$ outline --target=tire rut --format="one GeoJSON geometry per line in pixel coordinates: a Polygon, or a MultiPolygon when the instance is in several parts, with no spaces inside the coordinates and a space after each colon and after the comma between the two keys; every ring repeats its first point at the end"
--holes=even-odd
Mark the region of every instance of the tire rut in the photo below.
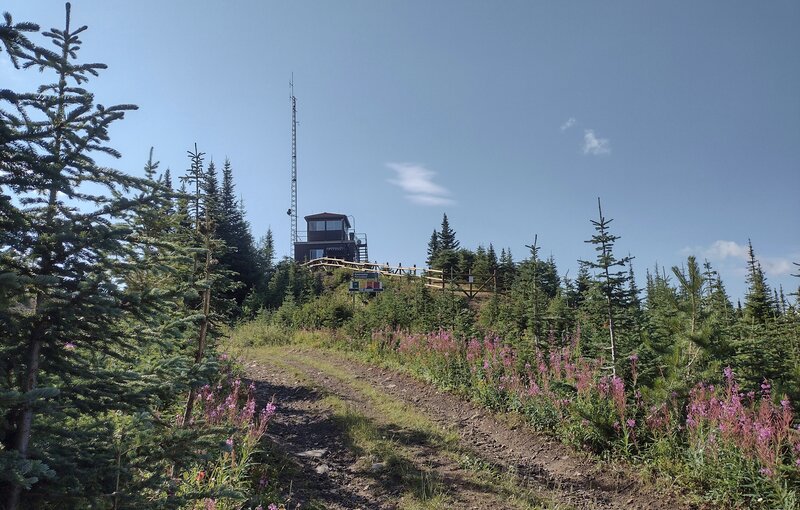
{"type": "MultiPolygon", "coordinates": [[[[303,358],[324,360],[337,366],[389,396],[403,402],[442,426],[457,431],[462,448],[472,452],[482,460],[504,471],[516,474],[522,484],[545,495],[545,499],[570,507],[581,509],[649,509],[676,510],[692,508],[676,495],[660,493],[650,486],[645,486],[633,476],[622,469],[613,469],[575,451],[551,438],[541,435],[526,425],[509,425],[499,420],[488,411],[449,393],[444,393],[405,374],[348,359],[335,352],[293,347],[284,351],[294,365],[303,364],[303,358]]],[[[306,364],[305,372],[355,399],[365,400],[352,387],[306,364]]]]}
{"type": "Polygon", "coordinates": [[[342,432],[323,403],[324,393],[308,385],[286,369],[276,364],[259,362],[246,364],[246,373],[256,386],[256,394],[260,406],[274,398],[278,407],[268,430],[268,436],[276,446],[279,464],[283,464],[278,482],[285,497],[284,501],[286,508],[365,509],[375,509],[388,510],[397,508],[396,495],[371,478],[350,470],[357,457],[341,439],[342,432]]]}
{"type": "MultiPolygon", "coordinates": [[[[423,469],[435,472],[435,477],[444,488],[444,495],[447,500],[447,508],[469,509],[498,508],[511,508],[552,507],[529,494],[516,504],[509,502],[501,489],[483,480],[475,473],[462,467],[452,454],[444,453],[418,430],[411,430],[389,420],[374,408],[372,399],[344,380],[317,368],[299,351],[292,350],[280,356],[282,362],[299,371],[332,394],[343,399],[354,406],[358,411],[364,413],[383,425],[386,434],[398,439],[414,464],[423,469]]],[[[386,398],[401,402],[401,400],[386,394],[386,398]]]]}

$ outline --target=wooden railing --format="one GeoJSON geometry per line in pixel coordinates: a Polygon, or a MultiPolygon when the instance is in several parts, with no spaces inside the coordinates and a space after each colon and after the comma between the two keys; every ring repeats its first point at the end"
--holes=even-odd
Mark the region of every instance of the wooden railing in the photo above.
{"type": "Polygon", "coordinates": [[[423,278],[426,287],[464,293],[470,300],[480,295],[487,295],[497,292],[497,280],[496,273],[491,274],[488,278],[452,273],[446,275],[442,270],[426,268],[395,266],[365,262],[354,262],[328,257],[322,257],[300,264],[311,269],[329,269],[342,268],[354,271],[366,271],[375,272],[382,276],[393,277],[404,277],[423,278]]]}

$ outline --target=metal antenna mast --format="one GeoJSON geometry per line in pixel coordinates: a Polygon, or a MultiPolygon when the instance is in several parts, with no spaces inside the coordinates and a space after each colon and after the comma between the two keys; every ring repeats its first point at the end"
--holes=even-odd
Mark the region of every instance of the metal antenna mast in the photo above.
{"type": "Polygon", "coordinates": [[[290,235],[290,249],[293,254],[294,245],[298,240],[297,195],[297,158],[296,135],[297,126],[296,115],[296,98],[293,91],[293,74],[290,82],[292,113],[292,137],[291,160],[291,206],[287,213],[291,216],[290,235]]]}

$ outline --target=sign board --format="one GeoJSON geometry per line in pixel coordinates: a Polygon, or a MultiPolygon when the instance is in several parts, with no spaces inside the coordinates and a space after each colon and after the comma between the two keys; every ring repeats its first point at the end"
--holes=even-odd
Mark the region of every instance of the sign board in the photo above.
{"type": "Polygon", "coordinates": [[[367,292],[371,293],[383,291],[382,285],[379,279],[379,273],[375,272],[355,272],[349,288],[349,292],[367,292]]]}

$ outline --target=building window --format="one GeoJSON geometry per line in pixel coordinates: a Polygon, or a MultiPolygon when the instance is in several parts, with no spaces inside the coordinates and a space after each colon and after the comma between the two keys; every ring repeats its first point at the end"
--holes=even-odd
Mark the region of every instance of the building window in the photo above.
{"type": "Polygon", "coordinates": [[[324,257],[324,249],[311,249],[310,252],[310,259],[315,259],[324,257]]]}
{"type": "Polygon", "coordinates": [[[308,230],[316,232],[317,231],[343,231],[343,223],[341,219],[337,220],[312,220],[308,221],[308,230]]]}
{"type": "Polygon", "coordinates": [[[313,220],[308,222],[308,227],[309,231],[322,231],[326,230],[326,222],[323,220],[313,220]]]}

